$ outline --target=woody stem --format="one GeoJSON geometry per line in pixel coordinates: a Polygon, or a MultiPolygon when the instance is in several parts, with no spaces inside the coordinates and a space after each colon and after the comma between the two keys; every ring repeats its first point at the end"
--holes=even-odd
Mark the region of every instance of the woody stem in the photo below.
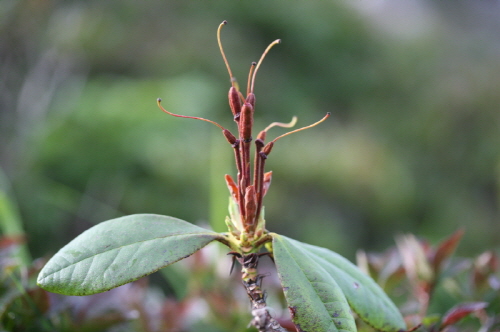
{"type": "Polygon", "coordinates": [[[271,316],[268,310],[266,302],[266,294],[261,288],[261,282],[264,276],[257,273],[257,268],[259,256],[258,254],[251,254],[242,257],[242,281],[251,302],[253,320],[252,318],[251,325],[257,328],[259,332],[290,332],[282,327],[276,319],[271,316]]]}

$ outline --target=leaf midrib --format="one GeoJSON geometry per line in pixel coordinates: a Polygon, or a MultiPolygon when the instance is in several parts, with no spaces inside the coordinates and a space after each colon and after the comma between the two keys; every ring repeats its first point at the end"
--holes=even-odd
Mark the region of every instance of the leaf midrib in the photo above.
{"type": "Polygon", "coordinates": [[[97,256],[116,250],[121,250],[122,248],[150,241],[154,241],[160,239],[164,239],[170,237],[176,236],[191,235],[199,234],[206,235],[213,235],[215,240],[217,237],[217,233],[212,234],[208,233],[198,232],[191,232],[189,233],[184,233],[170,234],[166,236],[160,236],[155,238],[138,241],[116,247],[97,253],[91,255],[56,270],[51,271],[50,273],[41,278],[39,282],[42,282],[46,278],[54,274],[62,271],[89,259],[92,259],[97,256]]]}

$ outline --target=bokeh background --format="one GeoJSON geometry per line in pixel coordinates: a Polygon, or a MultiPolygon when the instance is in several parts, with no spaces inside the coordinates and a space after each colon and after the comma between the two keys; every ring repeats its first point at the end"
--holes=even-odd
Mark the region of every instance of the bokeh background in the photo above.
{"type": "MultiPolygon", "coordinates": [[[[222,40],[234,73],[244,87],[250,63],[257,60],[269,42],[281,37],[283,43],[271,49],[256,78],[256,131],[275,121],[287,122],[297,114],[299,127],[315,122],[329,111],[333,116],[318,127],[283,138],[276,145],[266,165],[274,172],[271,188],[265,200],[268,229],[354,257],[356,249],[382,250],[393,243],[395,235],[408,232],[437,241],[461,226],[467,231],[458,251],[473,255],[500,245],[500,60],[500,1],[387,1],[382,0],[296,1],[151,1],[113,0],[107,1],[1,0],[0,11],[0,149],[3,232],[26,232],[32,257],[49,256],[82,231],[99,222],[126,214],[143,213],[166,214],[223,231],[228,199],[223,174],[234,174],[232,150],[216,127],[204,122],[171,117],[158,110],[155,98],[162,97],[164,106],[173,112],[212,119],[229,128],[235,128],[226,98],[230,82],[216,42],[216,29],[223,19],[230,23],[222,30],[222,40]]],[[[283,128],[271,129],[270,139],[287,131],[283,128]]]]}

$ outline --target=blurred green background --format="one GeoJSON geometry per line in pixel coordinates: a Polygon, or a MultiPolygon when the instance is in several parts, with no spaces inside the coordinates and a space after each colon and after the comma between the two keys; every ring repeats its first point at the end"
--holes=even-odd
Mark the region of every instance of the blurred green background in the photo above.
{"type": "MultiPolygon", "coordinates": [[[[171,117],[158,110],[155,98],[162,97],[164,106],[172,112],[212,119],[229,128],[235,128],[227,101],[229,79],[216,42],[216,29],[223,19],[230,23],[222,30],[222,40],[234,73],[244,87],[250,63],[257,60],[269,42],[281,37],[283,43],[271,49],[256,78],[256,132],[274,121],[289,122],[293,115],[299,116],[298,127],[315,122],[329,110],[333,117],[317,127],[285,138],[277,142],[266,168],[273,171],[273,183],[265,200],[268,229],[354,257],[355,249],[381,250],[392,244],[395,234],[410,232],[436,240],[463,226],[467,230],[459,252],[476,253],[500,245],[500,114],[500,7],[497,1],[385,1],[381,0],[299,1],[140,1],[124,0],[96,1],[0,0],[0,135],[1,189],[11,203],[11,218],[4,219],[4,232],[17,216],[24,224],[32,257],[48,256],[84,230],[101,221],[132,213],[153,213],[169,215],[222,231],[229,196],[222,175],[234,172],[231,149],[217,128],[204,122],[171,117]]],[[[271,129],[269,139],[283,133],[286,129],[271,129]]]]}

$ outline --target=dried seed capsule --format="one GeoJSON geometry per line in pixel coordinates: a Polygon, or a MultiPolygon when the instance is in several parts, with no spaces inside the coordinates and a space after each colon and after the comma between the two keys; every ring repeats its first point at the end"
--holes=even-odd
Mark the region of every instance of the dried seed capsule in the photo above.
{"type": "Polygon", "coordinates": [[[265,145],[261,152],[259,154],[262,158],[267,159],[267,157],[271,151],[274,145],[274,143],[275,142],[271,141],[269,143],[265,145]]]}
{"type": "Polygon", "coordinates": [[[256,140],[261,140],[263,142],[265,141],[267,134],[267,132],[265,131],[261,131],[258,135],[256,140]]]}
{"type": "Polygon", "coordinates": [[[223,133],[229,143],[234,147],[236,146],[234,145],[238,143],[238,140],[236,138],[229,130],[225,129],[224,128],[223,133]]]}
{"type": "Polygon", "coordinates": [[[252,107],[255,107],[255,100],[256,102],[255,94],[253,93],[249,93],[246,98],[245,103],[248,103],[252,105],[252,107]]]}
{"type": "Polygon", "coordinates": [[[241,113],[239,124],[239,129],[240,137],[243,141],[247,143],[251,141],[252,139],[251,135],[252,135],[253,120],[253,116],[254,110],[252,105],[248,103],[245,103],[242,108],[241,113]]]}
{"type": "Polygon", "coordinates": [[[229,99],[229,104],[234,117],[234,120],[238,122],[238,121],[240,117],[241,107],[241,103],[239,94],[236,88],[235,87],[231,87],[229,91],[228,97],[229,99]]]}

